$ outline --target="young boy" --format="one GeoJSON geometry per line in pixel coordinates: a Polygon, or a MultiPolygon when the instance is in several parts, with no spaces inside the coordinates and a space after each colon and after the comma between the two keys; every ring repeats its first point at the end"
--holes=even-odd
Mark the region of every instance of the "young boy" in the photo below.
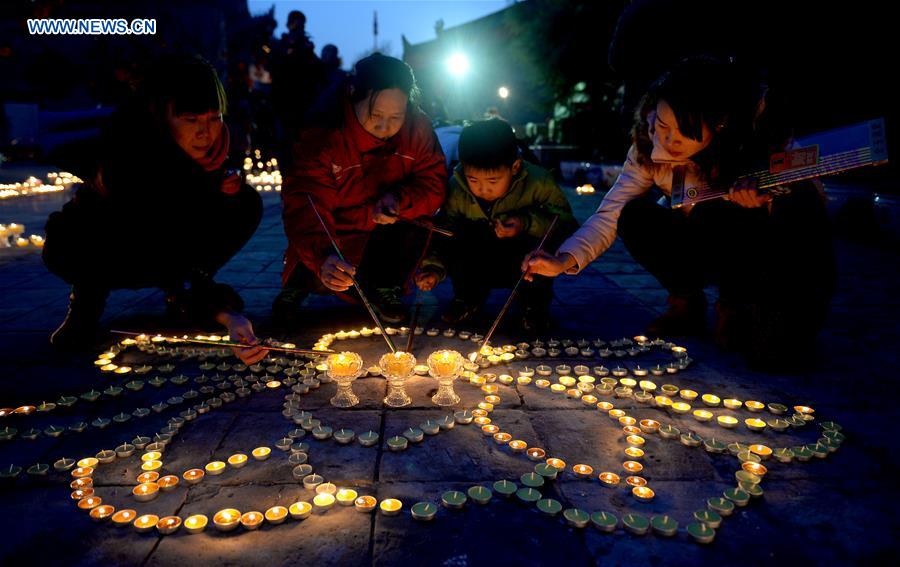
{"type": "MultiPolygon", "coordinates": [[[[494,287],[512,287],[521,275],[520,259],[537,245],[555,216],[560,217],[546,244],[547,249],[553,250],[578,227],[566,198],[549,172],[520,158],[516,139],[511,127],[503,120],[493,119],[472,123],[461,132],[458,150],[460,162],[454,171],[439,222],[454,232],[455,237],[435,239],[433,251],[423,262],[416,279],[417,286],[424,291],[432,290],[448,274],[452,281],[455,297],[443,316],[445,323],[456,324],[471,320],[481,307],[494,287]]],[[[522,325],[525,331],[540,332],[549,325],[549,305],[552,298],[552,279],[538,278],[519,287],[519,299],[524,307],[522,325]]]]}

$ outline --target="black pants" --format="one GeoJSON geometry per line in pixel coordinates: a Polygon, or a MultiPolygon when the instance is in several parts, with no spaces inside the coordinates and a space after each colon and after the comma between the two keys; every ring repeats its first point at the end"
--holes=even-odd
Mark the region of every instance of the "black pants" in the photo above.
{"type": "MultiPolygon", "coordinates": [[[[46,226],[47,241],[43,251],[43,260],[49,270],[77,288],[101,290],[148,288],[180,289],[188,282],[209,286],[214,274],[239,251],[253,235],[260,222],[262,214],[262,200],[256,191],[245,184],[237,194],[230,196],[218,195],[207,207],[191,216],[173,213],[176,222],[160,218],[157,230],[129,230],[128,218],[110,228],[103,219],[109,215],[117,215],[117,211],[67,204],[61,213],[51,215],[46,226]]],[[[226,301],[227,307],[240,308],[234,304],[236,293],[208,287],[209,293],[221,297],[208,297],[211,303],[226,301]]],[[[147,227],[146,218],[135,221],[136,226],[147,227]]]]}
{"type": "Polygon", "coordinates": [[[700,294],[706,284],[718,283],[721,301],[733,304],[751,306],[756,310],[772,314],[784,324],[786,333],[806,331],[815,335],[822,326],[834,288],[836,278],[830,229],[824,203],[814,185],[797,184],[789,194],[777,197],[770,213],[766,208],[746,209],[725,200],[709,201],[696,205],[689,215],[657,205],[652,194],[629,202],[622,211],[618,225],[618,233],[634,259],[652,274],[672,295],[687,296],[700,294]]]}
{"type": "MultiPolygon", "coordinates": [[[[389,225],[377,225],[368,238],[360,265],[358,266],[356,279],[367,295],[380,288],[404,288],[422,256],[428,243],[428,231],[402,222],[389,225]]],[[[316,275],[301,263],[294,270],[285,287],[310,293],[327,294],[332,292],[321,283],[316,275]]]]}
{"type": "MultiPolygon", "coordinates": [[[[521,276],[521,263],[525,256],[537,247],[540,239],[526,235],[502,239],[497,237],[492,227],[486,223],[464,223],[456,230],[454,238],[436,244],[439,254],[444,260],[456,297],[472,305],[479,305],[486,300],[491,290],[497,288],[512,288],[521,276]]],[[[553,279],[536,276],[532,282],[523,281],[519,289],[519,300],[525,306],[547,309],[552,299],[553,279]]],[[[562,238],[558,238],[553,242],[548,242],[546,249],[554,249],[562,238]]]]}

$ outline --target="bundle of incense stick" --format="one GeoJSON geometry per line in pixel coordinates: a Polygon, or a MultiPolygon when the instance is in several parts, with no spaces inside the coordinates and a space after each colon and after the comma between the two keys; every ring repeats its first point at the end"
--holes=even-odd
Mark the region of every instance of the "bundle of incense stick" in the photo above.
{"type": "Polygon", "coordinates": [[[267,350],[280,352],[284,352],[312,356],[317,356],[327,354],[334,354],[336,351],[328,350],[318,350],[294,348],[279,346],[272,346],[262,343],[255,345],[250,345],[242,343],[230,341],[219,341],[190,337],[186,335],[180,337],[176,336],[166,336],[158,334],[139,332],[116,330],[110,330],[111,333],[130,336],[136,336],[161,337],[170,342],[185,342],[193,344],[198,344],[221,347],[248,348],[254,346],[259,346],[267,350]]]}

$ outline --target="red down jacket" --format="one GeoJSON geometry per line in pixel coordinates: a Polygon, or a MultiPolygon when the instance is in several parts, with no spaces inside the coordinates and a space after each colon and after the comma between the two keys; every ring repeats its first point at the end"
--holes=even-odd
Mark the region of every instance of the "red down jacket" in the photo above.
{"type": "Polygon", "coordinates": [[[282,194],[284,227],[288,240],[283,278],[285,284],[300,261],[318,277],[323,261],[335,252],[310,206],[308,195],[312,196],[318,210],[349,263],[359,266],[369,235],[376,226],[372,219],[373,205],[384,194],[391,191],[398,196],[400,204],[399,217],[410,219],[433,215],[443,203],[448,175],[440,145],[427,116],[418,110],[408,115],[401,130],[388,140],[382,140],[365,131],[355,115],[349,101],[343,103],[343,126],[336,128],[311,128],[301,132],[294,146],[292,163],[286,176],[282,194]]]}

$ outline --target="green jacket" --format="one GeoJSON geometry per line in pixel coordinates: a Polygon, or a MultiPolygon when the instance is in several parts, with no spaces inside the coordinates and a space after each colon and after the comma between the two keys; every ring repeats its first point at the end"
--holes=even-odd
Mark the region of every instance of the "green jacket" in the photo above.
{"type": "MultiPolygon", "coordinates": [[[[554,236],[568,236],[579,227],[567,199],[550,172],[539,166],[523,160],[521,170],[513,177],[509,191],[495,202],[488,217],[470,190],[460,164],[455,168],[438,222],[442,226],[455,231],[472,222],[492,225],[495,220],[503,220],[510,216],[521,216],[525,221],[525,234],[540,239],[549,227],[555,214],[560,216],[554,231],[554,236]]],[[[422,269],[436,272],[443,277],[446,272],[444,263],[437,252],[433,250],[423,261],[422,269]]]]}

